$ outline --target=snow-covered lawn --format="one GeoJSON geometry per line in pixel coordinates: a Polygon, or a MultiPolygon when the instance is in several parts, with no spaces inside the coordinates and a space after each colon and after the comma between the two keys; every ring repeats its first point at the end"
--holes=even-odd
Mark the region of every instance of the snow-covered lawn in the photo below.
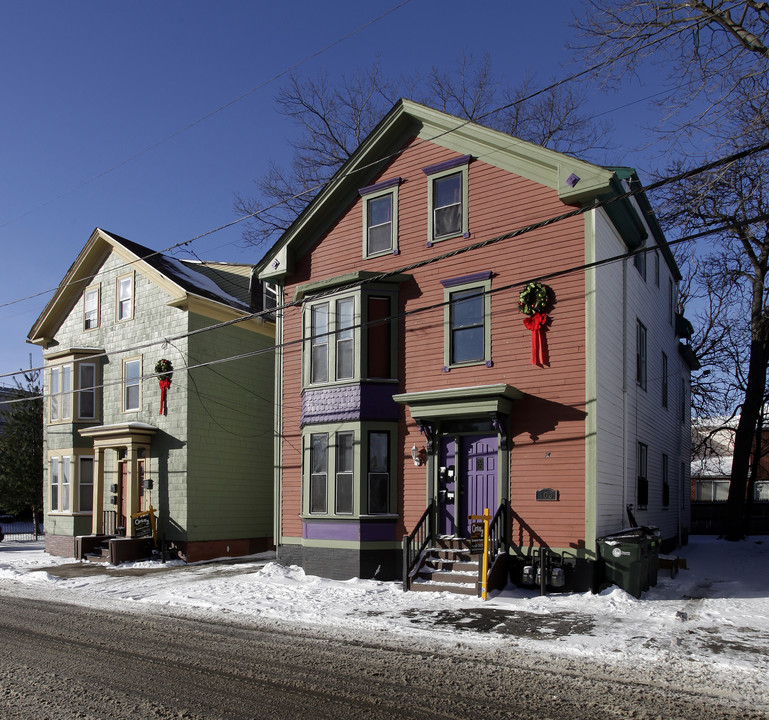
{"type": "Polygon", "coordinates": [[[678,553],[689,565],[674,578],[661,570],[658,585],[637,599],[615,587],[596,595],[588,593],[553,594],[541,598],[538,592],[513,588],[492,595],[488,601],[443,593],[403,592],[399,583],[364,580],[335,581],[306,575],[300,568],[277,565],[270,555],[254,556],[243,562],[226,561],[197,564],[139,562],[108,568],[45,555],[40,542],[4,542],[0,546],[0,601],[3,593],[114,609],[184,611],[248,622],[288,623],[295,627],[335,633],[376,633],[383,638],[413,642],[483,644],[491,648],[518,647],[527,651],[587,658],[603,663],[626,663],[684,673],[688,678],[721,676],[730,683],[745,683],[746,692],[760,692],[769,676],[769,538],[754,537],[740,543],[728,543],[699,535],[678,553]]]}

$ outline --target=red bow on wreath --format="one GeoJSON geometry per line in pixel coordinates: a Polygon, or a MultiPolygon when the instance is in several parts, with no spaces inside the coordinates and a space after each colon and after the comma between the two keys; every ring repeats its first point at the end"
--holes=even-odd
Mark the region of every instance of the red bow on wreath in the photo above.
{"type": "Polygon", "coordinates": [[[544,366],[549,364],[549,357],[545,334],[545,327],[548,321],[546,311],[551,299],[552,292],[549,287],[537,281],[528,283],[520,293],[519,304],[519,311],[527,316],[523,321],[526,328],[532,332],[531,345],[531,363],[535,365],[544,366]]]}
{"type": "Polygon", "coordinates": [[[167,392],[171,385],[173,368],[172,363],[166,359],[160,359],[155,366],[155,372],[158,376],[159,386],[161,393],[159,415],[163,415],[165,410],[167,414],[167,392]]]}

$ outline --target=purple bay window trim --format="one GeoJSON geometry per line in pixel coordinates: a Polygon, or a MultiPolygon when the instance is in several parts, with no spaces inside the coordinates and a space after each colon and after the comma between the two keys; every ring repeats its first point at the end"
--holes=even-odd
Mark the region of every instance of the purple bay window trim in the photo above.
{"type": "Polygon", "coordinates": [[[402,177],[398,177],[387,180],[368,186],[358,189],[358,195],[363,196],[397,186],[402,182],[402,177]]]}
{"type": "Polygon", "coordinates": [[[448,160],[429,166],[422,168],[422,172],[426,175],[430,175],[467,164],[473,159],[472,155],[466,155],[448,160]]]}
{"type": "Polygon", "coordinates": [[[445,279],[440,281],[443,287],[454,287],[454,286],[479,282],[491,279],[492,275],[492,271],[484,271],[453,278],[445,279]]]}

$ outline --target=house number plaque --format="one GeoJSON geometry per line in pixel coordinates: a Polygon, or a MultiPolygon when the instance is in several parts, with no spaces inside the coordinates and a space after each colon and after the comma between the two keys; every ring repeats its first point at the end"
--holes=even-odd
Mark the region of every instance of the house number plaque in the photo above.
{"type": "Polygon", "coordinates": [[[558,501],[559,497],[559,493],[557,490],[550,488],[544,488],[536,491],[536,501],[558,501]]]}

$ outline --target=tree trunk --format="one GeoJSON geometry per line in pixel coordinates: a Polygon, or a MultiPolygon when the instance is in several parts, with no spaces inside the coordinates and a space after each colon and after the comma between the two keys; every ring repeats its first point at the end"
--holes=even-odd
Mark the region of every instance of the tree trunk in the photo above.
{"type": "Polygon", "coordinates": [[[754,339],[751,343],[749,365],[745,398],[735,436],[732,470],[727,505],[727,526],[725,539],[735,541],[745,537],[745,503],[753,440],[764,396],[767,361],[764,343],[754,339]]]}

